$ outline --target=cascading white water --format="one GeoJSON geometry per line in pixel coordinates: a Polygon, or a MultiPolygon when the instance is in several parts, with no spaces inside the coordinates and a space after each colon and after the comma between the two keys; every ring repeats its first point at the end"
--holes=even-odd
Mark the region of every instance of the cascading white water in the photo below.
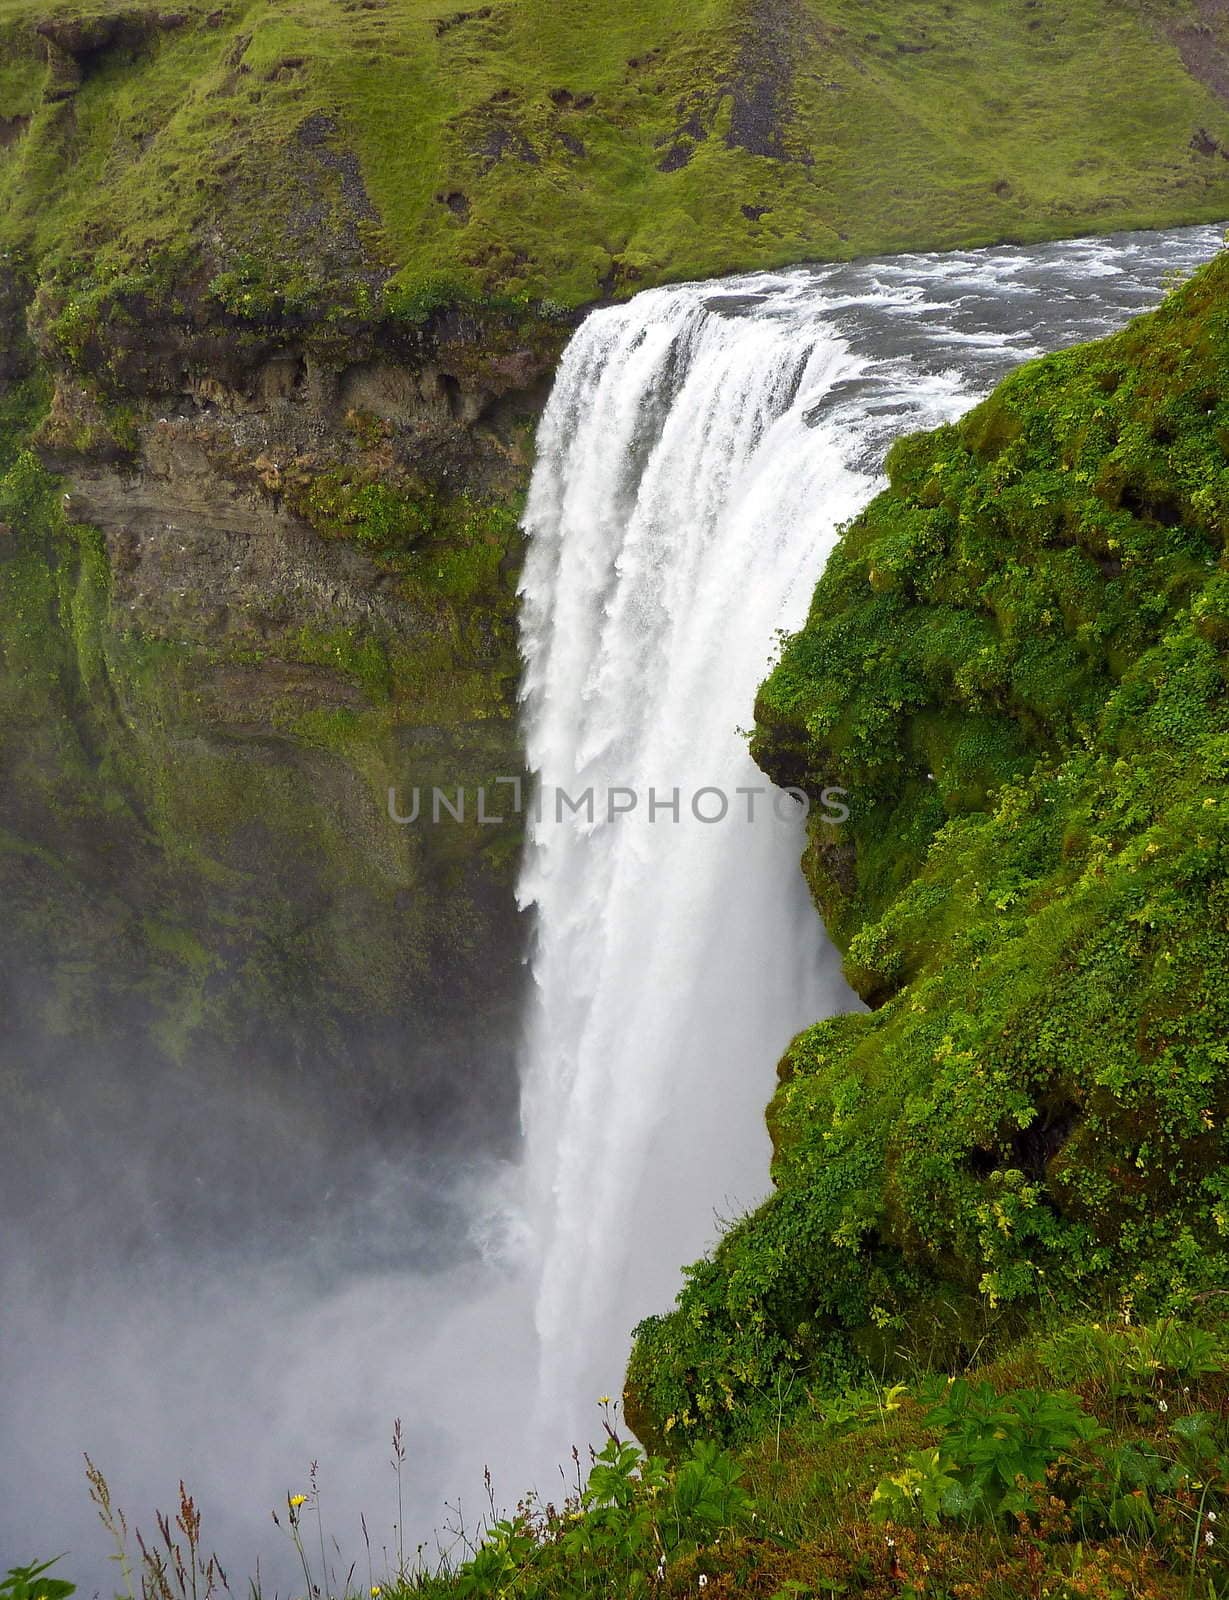
{"type": "Polygon", "coordinates": [[[797,870],[804,825],[792,799],[769,795],[738,730],[748,724],[777,630],[797,628],[840,524],[867,501],[891,437],[954,417],[1014,361],[1118,324],[1129,308],[1152,297],[1166,258],[1185,264],[1211,252],[1212,230],[1192,230],[1149,248],[1133,238],[798,271],[652,291],[589,316],[568,348],[542,427],[525,524],[531,543],[521,591],[528,759],[540,791],[519,898],[536,912],[535,986],[523,1088],[529,1219],[538,1260],[539,1440],[557,1448],[589,1436],[598,1389],[618,1389],[633,1322],[671,1303],[680,1264],[702,1252],[726,1217],[760,1198],[768,1183],[763,1114],[778,1053],[800,1026],[853,1002],[797,870]]]}
{"type": "Polygon", "coordinates": [[[762,1118],[775,1056],[795,1031],[848,996],[797,871],[803,826],[797,802],[768,790],[741,737],[778,628],[800,622],[834,528],[863,498],[866,483],[805,420],[808,409],[861,365],[822,323],[801,341],[795,325],[721,316],[697,289],[663,291],[590,317],[570,349],[539,437],[539,466],[526,516],[532,546],[522,587],[528,756],[541,788],[521,897],[538,908],[539,930],[525,1115],[535,1231],[543,1249],[537,1315],[546,1424],[561,1438],[584,1425],[572,1408],[588,1387],[617,1386],[632,1321],[671,1300],[679,1266],[712,1241],[717,1209],[728,1213],[762,1197],[768,1169],[762,1118]],[[567,807],[592,790],[593,815],[567,807]]]}

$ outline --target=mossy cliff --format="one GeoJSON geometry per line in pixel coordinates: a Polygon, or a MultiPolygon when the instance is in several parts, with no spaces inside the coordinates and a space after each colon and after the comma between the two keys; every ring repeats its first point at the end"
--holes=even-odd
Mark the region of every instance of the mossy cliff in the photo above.
{"type": "Polygon", "coordinates": [[[86,1067],[104,1101],[102,1063],[120,1057],[129,1094],[148,1071],[162,1107],[216,1075],[293,1093],[298,1108],[344,1105],[367,1126],[452,1128],[461,1140],[510,1125],[522,938],[512,896],[520,829],[477,822],[476,788],[522,770],[515,719],[517,511],[539,381],[549,362],[519,341],[501,379],[498,352],[509,326],[496,315],[389,334],[355,325],[329,346],[318,330],[256,334],[145,300],[113,303],[106,335],[92,331],[67,360],[47,324],[33,319],[35,345],[16,343],[6,405],[0,515],[0,964],[5,972],[3,1056],[9,1134],[21,1130],[23,1105],[43,1128],[39,1086],[86,1067]],[[467,790],[466,822],[432,824],[429,797],[415,826],[396,827],[387,813],[390,787],[408,813],[415,787],[467,790]],[[466,385],[478,349],[487,389],[466,385]]]}
{"type": "Polygon", "coordinates": [[[1118,336],[1025,366],[958,424],[898,443],[888,459],[890,486],[845,532],[820,582],[806,627],[788,642],[758,701],[753,751],[779,783],[849,788],[850,822],[835,828],[816,810],[803,867],[854,984],[872,1009],[816,1024],[791,1045],[770,1111],[776,1193],[692,1270],[676,1311],[642,1326],[629,1377],[628,1411],[642,1437],[754,1434],[804,1395],[913,1360],[946,1368],[1022,1328],[1083,1313],[1182,1311],[1224,1292],[1229,1271],[1229,899],[1229,556],[1229,256],[1223,255],[1118,336]]]}

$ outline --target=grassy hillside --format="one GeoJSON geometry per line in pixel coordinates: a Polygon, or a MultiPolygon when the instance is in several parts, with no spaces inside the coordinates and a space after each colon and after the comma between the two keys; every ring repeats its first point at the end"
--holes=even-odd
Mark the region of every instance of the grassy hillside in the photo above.
{"type": "Polygon", "coordinates": [[[1228,1264],[1227,1062],[1229,646],[1229,256],[1222,256],[1121,335],[1029,364],[958,424],[899,443],[888,460],[891,485],[846,532],[819,584],[807,627],[789,643],[758,701],[754,752],[778,781],[851,790],[848,827],[815,822],[804,866],[854,983],[875,1009],[817,1024],[790,1047],[770,1114],[776,1194],[694,1269],[675,1313],[644,1325],[631,1368],[630,1408],[642,1437],[746,1435],[766,1426],[781,1393],[835,1385],[912,1360],[945,1365],[1041,1321],[1099,1311],[1183,1310],[1225,1293],[1228,1264]]]}
{"type": "Polygon", "coordinates": [[[463,288],[581,303],[640,283],[797,260],[1220,217],[1229,211],[1229,20],[1210,0],[950,0],[941,6],[896,0],[504,0],[458,9],[453,0],[188,0],[176,9],[57,0],[4,0],[0,7],[0,242],[75,280],[146,270],[154,260],[224,272],[232,309],[268,298],[365,306],[391,276],[410,300],[463,288]]]}

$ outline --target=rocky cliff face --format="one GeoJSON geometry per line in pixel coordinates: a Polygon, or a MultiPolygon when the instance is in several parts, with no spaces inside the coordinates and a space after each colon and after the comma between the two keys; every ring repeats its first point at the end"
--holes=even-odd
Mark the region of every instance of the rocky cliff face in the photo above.
{"type": "Polygon", "coordinates": [[[520,827],[479,825],[474,813],[478,785],[522,772],[515,721],[515,586],[520,554],[516,513],[532,428],[564,327],[447,313],[411,327],[250,326],[203,305],[114,298],[67,334],[64,299],[48,292],[27,308],[16,282],[10,293],[0,586],[0,890],[6,909],[0,944],[7,986],[4,1071],[15,1102],[41,1117],[39,1079],[63,1070],[83,1092],[80,1065],[122,1056],[145,1066],[162,1101],[201,1076],[254,1077],[375,1125],[497,1132],[509,1125],[522,936],[512,897],[520,827]],[[467,791],[466,820],[396,826],[387,814],[390,787],[409,811],[414,787],[467,791]]]}

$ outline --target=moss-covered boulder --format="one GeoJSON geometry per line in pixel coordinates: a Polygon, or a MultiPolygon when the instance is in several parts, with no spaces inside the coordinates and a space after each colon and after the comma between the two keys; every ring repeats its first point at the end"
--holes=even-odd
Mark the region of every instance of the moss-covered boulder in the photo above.
{"type": "Polygon", "coordinates": [[[1021,1324],[1087,1307],[1178,1308],[1223,1289],[1229,1270],[1229,655],[1229,258],[1222,256],[1118,336],[1028,365],[958,424],[898,444],[888,461],[891,485],[844,534],[817,589],[811,614],[760,693],[753,750],[777,782],[849,788],[850,822],[837,828],[815,811],[804,867],[852,981],[873,1009],[819,1023],[792,1044],[770,1112],[776,1194],[692,1271],[675,1312],[642,1325],[629,1376],[628,1409],[641,1436],[753,1431],[770,1412],[868,1362],[879,1372],[904,1359],[944,1365],[1021,1324]]]}

